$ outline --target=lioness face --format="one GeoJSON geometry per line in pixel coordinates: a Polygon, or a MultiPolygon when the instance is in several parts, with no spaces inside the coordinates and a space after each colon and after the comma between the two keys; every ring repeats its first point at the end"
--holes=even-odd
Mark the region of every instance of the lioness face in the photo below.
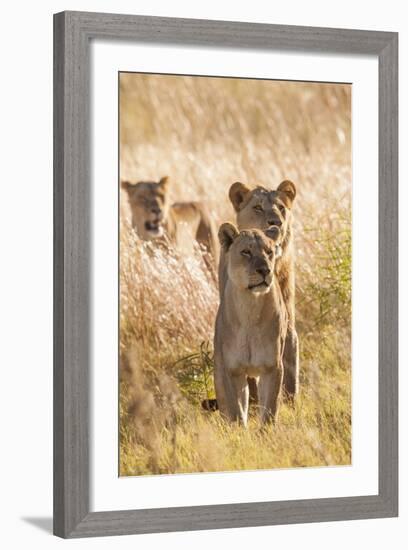
{"type": "Polygon", "coordinates": [[[149,240],[161,237],[164,233],[164,229],[163,225],[166,221],[169,207],[168,194],[168,178],[166,177],[157,182],[140,182],[136,183],[122,182],[122,188],[127,192],[132,216],[132,224],[141,239],[145,240],[149,240]]]}
{"type": "Polygon", "coordinates": [[[280,230],[278,226],[268,227],[269,234],[267,238],[262,231],[255,229],[239,231],[232,223],[225,223],[220,227],[219,234],[219,239],[221,245],[227,253],[228,271],[228,276],[233,284],[245,291],[249,291],[255,294],[264,294],[270,291],[273,279],[276,258],[280,256],[281,252],[280,242],[280,230]]]}
{"type": "Polygon", "coordinates": [[[280,229],[282,241],[284,240],[291,220],[291,210],[296,194],[295,184],[285,179],[276,190],[268,190],[260,186],[252,189],[239,182],[234,183],[230,189],[229,195],[232,203],[237,214],[237,221],[239,229],[247,229],[254,228],[262,230],[267,236],[270,228],[276,226],[280,229]]]}

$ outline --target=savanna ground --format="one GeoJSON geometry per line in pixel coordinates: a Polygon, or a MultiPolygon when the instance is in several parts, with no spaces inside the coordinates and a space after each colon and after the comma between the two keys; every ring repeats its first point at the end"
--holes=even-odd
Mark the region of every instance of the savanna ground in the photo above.
{"type": "Polygon", "coordinates": [[[218,304],[217,285],[206,269],[199,248],[189,259],[139,240],[130,227],[125,194],[121,194],[120,267],[120,475],[134,475],[297,467],[351,464],[351,87],[344,85],[124,74],[120,78],[120,179],[157,179],[168,174],[172,179],[172,200],[206,200],[218,222],[236,219],[227,197],[232,182],[258,183],[274,189],[284,178],[293,180],[299,192],[294,205],[297,260],[297,327],[300,340],[300,393],[294,408],[283,403],[278,423],[262,431],[254,415],[247,430],[226,424],[217,412],[211,413],[201,410],[201,399],[214,396],[212,345],[214,320],[218,304]]]}

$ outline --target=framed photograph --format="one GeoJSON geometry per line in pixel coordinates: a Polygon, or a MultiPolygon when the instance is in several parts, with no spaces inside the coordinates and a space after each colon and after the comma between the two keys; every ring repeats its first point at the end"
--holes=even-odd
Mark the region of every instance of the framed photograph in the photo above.
{"type": "Polygon", "coordinates": [[[65,12],[54,15],[54,533],[65,538],[390,517],[398,514],[398,353],[397,267],[398,245],[398,37],[396,33],[76,12],[65,12]]]}

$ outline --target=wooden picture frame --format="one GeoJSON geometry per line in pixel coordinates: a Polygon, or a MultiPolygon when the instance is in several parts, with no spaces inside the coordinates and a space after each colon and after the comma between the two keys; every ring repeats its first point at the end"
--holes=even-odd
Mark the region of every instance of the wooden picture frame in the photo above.
{"type": "Polygon", "coordinates": [[[178,531],[371,518],[392,517],[398,514],[398,276],[397,272],[398,244],[398,37],[397,33],[305,27],[78,12],[65,12],[54,15],[54,391],[54,534],[65,538],[173,531],[178,531]],[[379,491],[377,495],[350,497],[118,511],[90,512],[89,409],[89,387],[90,232],[89,212],[91,205],[89,178],[89,161],[90,115],[89,110],[90,40],[94,38],[123,39],[149,43],[195,45],[251,49],[272,49],[349,54],[369,54],[378,57],[379,71],[379,324],[379,491]]]}

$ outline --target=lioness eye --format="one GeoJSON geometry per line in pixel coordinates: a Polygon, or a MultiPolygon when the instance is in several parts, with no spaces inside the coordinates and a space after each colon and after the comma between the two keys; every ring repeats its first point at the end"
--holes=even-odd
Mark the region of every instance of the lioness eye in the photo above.
{"type": "Polygon", "coordinates": [[[278,207],[281,213],[284,213],[285,211],[285,207],[283,205],[279,205],[278,207]]]}
{"type": "Polygon", "coordinates": [[[245,249],[241,251],[241,254],[244,256],[249,257],[251,256],[251,252],[249,250],[245,249]]]}
{"type": "Polygon", "coordinates": [[[254,205],[254,210],[258,212],[263,212],[263,209],[261,205],[256,205],[255,207],[254,205]]]}

